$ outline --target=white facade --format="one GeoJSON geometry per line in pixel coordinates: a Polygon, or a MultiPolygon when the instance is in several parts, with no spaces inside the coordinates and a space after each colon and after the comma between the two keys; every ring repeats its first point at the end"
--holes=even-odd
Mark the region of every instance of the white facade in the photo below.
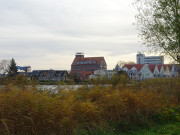
{"type": "Polygon", "coordinates": [[[145,55],[140,53],[138,54],[137,55],[137,64],[145,64],[145,55]]]}
{"type": "Polygon", "coordinates": [[[142,80],[147,79],[154,78],[154,75],[153,74],[147,66],[145,63],[144,66],[141,68],[139,77],[141,77],[138,79],[142,80]]]}
{"type": "Polygon", "coordinates": [[[176,77],[178,76],[178,72],[175,65],[160,65],[148,64],[150,65],[146,64],[136,64],[134,65],[126,65],[121,69],[124,71],[126,71],[129,77],[129,78],[139,80],[149,79],[152,78],[169,77],[176,77]]]}
{"type": "Polygon", "coordinates": [[[91,79],[101,77],[101,76],[106,77],[109,79],[111,79],[113,75],[114,76],[117,72],[118,71],[110,70],[96,70],[95,72],[94,70],[94,75],[90,75],[89,78],[91,79]]]}
{"type": "Polygon", "coordinates": [[[170,72],[171,72],[168,66],[164,66],[164,75],[163,73],[164,77],[170,77],[170,72]]]}
{"type": "Polygon", "coordinates": [[[177,77],[178,75],[177,67],[174,65],[173,64],[170,72],[170,77],[177,77]]]}

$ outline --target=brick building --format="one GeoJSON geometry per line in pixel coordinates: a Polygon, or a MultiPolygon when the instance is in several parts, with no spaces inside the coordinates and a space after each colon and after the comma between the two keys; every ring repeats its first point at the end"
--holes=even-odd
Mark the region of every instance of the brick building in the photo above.
{"type": "Polygon", "coordinates": [[[71,74],[79,74],[83,80],[86,76],[88,76],[93,74],[95,70],[107,70],[107,65],[105,60],[104,57],[84,57],[84,53],[76,53],[74,60],[71,66],[71,74]]]}

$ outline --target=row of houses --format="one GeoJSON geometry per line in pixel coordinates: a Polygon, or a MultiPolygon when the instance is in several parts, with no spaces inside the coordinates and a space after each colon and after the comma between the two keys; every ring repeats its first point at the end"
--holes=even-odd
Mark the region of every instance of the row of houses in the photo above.
{"type": "Polygon", "coordinates": [[[179,66],[170,64],[168,65],[164,64],[164,57],[162,56],[157,56],[145,57],[145,55],[140,53],[138,54],[137,55],[137,62],[144,63],[142,64],[137,64],[125,65],[121,68],[117,65],[116,64],[115,70],[107,70],[107,65],[105,60],[104,57],[84,57],[84,53],[76,53],[76,55],[73,62],[71,66],[71,70],[70,74],[78,74],[78,75],[82,80],[85,79],[90,78],[88,79],[96,78],[100,76],[104,76],[108,78],[110,78],[118,72],[116,71],[125,71],[130,78],[135,79],[139,79],[141,80],[149,78],[171,77],[177,77],[178,75],[178,67],[179,66]]]}
{"type": "Polygon", "coordinates": [[[71,71],[69,72],[66,70],[33,70],[31,73],[31,67],[29,66],[22,67],[18,66],[19,72],[20,74],[24,74],[29,76],[32,79],[36,78],[38,80],[42,80],[47,81],[51,80],[58,81],[67,81],[68,79],[69,74],[74,75],[72,76],[76,77],[81,80],[88,79],[96,78],[100,76],[104,76],[110,79],[111,77],[117,73],[117,71],[125,71],[130,78],[135,79],[141,79],[141,80],[149,78],[170,77],[177,77],[178,75],[178,69],[179,69],[177,65],[166,65],[162,63],[164,63],[164,59],[163,57],[153,56],[149,57],[145,57],[145,55],[141,53],[137,54],[137,63],[144,63],[142,64],[131,64],[125,65],[121,68],[117,65],[116,64],[115,70],[107,70],[107,65],[105,60],[104,57],[84,57],[84,53],[80,52],[76,53],[75,57],[71,65],[71,71]]]}
{"type": "MultiPolygon", "coordinates": [[[[31,72],[18,72],[19,75],[25,75],[31,79],[31,80],[35,79],[41,81],[68,81],[69,79],[69,75],[68,71],[64,70],[34,70],[31,72]]],[[[0,74],[0,80],[7,76],[7,74],[0,74]]]]}
{"type": "Polygon", "coordinates": [[[121,68],[117,66],[116,66],[115,70],[120,71],[125,71],[129,77],[129,78],[142,80],[152,78],[158,78],[167,77],[165,78],[173,77],[177,77],[178,75],[179,70],[179,66],[178,65],[168,64],[169,65],[165,64],[158,64],[160,65],[152,64],[128,64],[126,65],[125,65],[121,68]]]}
{"type": "Polygon", "coordinates": [[[69,77],[69,75],[67,71],[65,70],[34,70],[30,73],[28,73],[28,76],[32,78],[30,79],[35,79],[43,81],[52,81],[50,80],[55,81],[67,81],[69,77]]]}

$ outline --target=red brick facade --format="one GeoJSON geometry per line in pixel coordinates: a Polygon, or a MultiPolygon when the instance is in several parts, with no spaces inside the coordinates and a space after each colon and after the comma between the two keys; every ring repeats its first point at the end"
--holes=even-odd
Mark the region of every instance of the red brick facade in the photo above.
{"type": "Polygon", "coordinates": [[[107,67],[104,57],[84,57],[84,54],[80,53],[77,53],[75,58],[71,66],[71,72],[72,74],[76,73],[80,74],[84,76],[87,76],[93,74],[94,71],[97,70],[107,70],[107,67]]]}

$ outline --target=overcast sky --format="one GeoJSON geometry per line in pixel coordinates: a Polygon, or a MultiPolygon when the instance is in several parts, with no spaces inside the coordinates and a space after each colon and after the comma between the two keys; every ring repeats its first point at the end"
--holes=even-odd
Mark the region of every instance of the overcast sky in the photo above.
{"type": "Polygon", "coordinates": [[[142,47],[141,47],[135,26],[134,26],[136,10],[132,5],[133,0],[0,0],[0,59],[7,59],[14,58],[17,64],[22,66],[29,65],[34,69],[65,69],[69,70],[76,52],[85,52],[85,57],[94,56],[104,56],[108,66],[108,69],[113,69],[119,60],[128,61],[135,61],[137,51],[142,51],[142,47]]]}

